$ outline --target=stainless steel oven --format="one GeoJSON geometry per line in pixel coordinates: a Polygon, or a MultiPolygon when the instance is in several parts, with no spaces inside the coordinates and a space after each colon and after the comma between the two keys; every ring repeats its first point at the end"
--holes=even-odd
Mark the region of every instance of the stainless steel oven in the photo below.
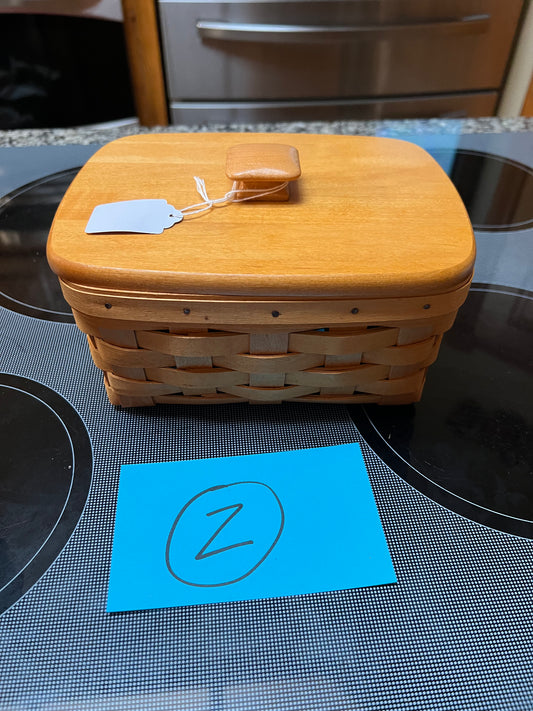
{"type": "Polygon", "coordinates": [[[158,0],[171,119],[175,123],[196,121],[375,118],[391,117],[492,115],[495,110],[522,10],[523,0],[388,0],[278,0],[202,2],[183,0],[158,0]]]}

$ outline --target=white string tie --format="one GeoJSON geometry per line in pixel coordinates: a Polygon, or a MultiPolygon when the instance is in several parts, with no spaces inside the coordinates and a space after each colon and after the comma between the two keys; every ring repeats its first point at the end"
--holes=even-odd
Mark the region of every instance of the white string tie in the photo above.
{"type": "Polygon", "coordinates": [[[214,207],[223,207],[235,202],[242,202],[274,193],[284,189],[289,184],[286,181],[266,190],[258,189],[254,189],[236,188],[236,183],[234,183],[234,187],[221,198],[213,199],[209,198],[206,187],[205,180],[196,176],[194,178],[197,191],[202,199],[202,202],[188,206],[179,210],[177,215],[171,215],[176,217],[181,214],[185,217],[196,215],[210,210],[214,207]],[[236,194],[249,193],[249,195],[237,198],[236,194]]]}

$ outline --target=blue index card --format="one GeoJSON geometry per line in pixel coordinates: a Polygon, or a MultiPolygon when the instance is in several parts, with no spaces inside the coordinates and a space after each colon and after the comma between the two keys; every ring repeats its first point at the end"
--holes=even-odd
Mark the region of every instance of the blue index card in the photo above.
{"type": "Polygon", "coordinates": [[[121,466],[107,609],[111,612],[245,600],[312,593],[397,582],[359,444],[350,444],[265,454],[121,466]]]}

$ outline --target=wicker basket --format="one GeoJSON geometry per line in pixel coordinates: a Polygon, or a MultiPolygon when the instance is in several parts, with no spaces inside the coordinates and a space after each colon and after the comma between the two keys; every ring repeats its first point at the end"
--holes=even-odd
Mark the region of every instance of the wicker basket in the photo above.
{"type": "MultiPolygon", "coordinates": [[[[120,240],[136,249],[146,237],[119,235],[88,237],[82,231],[92,207],[100,202],[146,196],[168,196],[167,165],[154,165],[163,144],[167,154],[188,157],[204,142],[210,159],[198,169],[213,174],[229,145],[259,137],[227,135],[146,136],[117,141],[96,154],[76,178],[59,209],[50,235],[48,255],[80,329],[86,333],[94,362],[102,370],[109,399],[114,405],[126,407],[164,403],[205,404],[243,401],[255,403],[306,402],[404,404],[420,399],[428,366],[435,361],[443,333],[452,326],[457,310],[466,298],[472,274],[474,254],[472,231],[460,199],[439,166],[419,148],[399,141],[351,137],[283,136],[303,153],[302,189],[293,204],[287,203],[279,220],[290,241],[304,213],[310,217],[309,239],[313,240],[313,185],[306,185],[306,169],[318,147],[334,159],[352,150],[369,160],[376,154],[385,162],[390,152],[391,170],[397,170],[401,193],[402,166],[413,167],[411,148],[416,152],[414,178],[428,185],[428,173],[436,185],[442,205],[428,209],[433,225],[441,212],[448,221],[453,210],[454,233],[448,241],[446,224],[439,234],[441,255],[426,232],[423,245],[408,246],[400,233],[395,246],[402,260],[413,260],[418,271],[391,266],[377,274],[367,267],[354,274],[349,264],[341,274],[342,262],[311,269],[304,264],[299,273],[294,267],[294,253],[289,250],[285,272],[279,265],[279,252],[253,274],[238,271],[242,255],[233,256],[228,268],[209,273],[204,263],[196,270],[178,267],[168,235],[163,239],[169,263],[166,268],[163,253],[159,271],[149,261],[157,257],[119,253],[120,240]],[[118,161],[123,171],[123,186],[103,169],[115,170],[118,161]],[[93,196],[88,189],[97,174],[104,181],[93,196]],[[134,166],[143,165],[138,177],[129,177],[124,165],[134,166]],[[285,225],[294,206],[300,208],[292,223],[285,225]],[[117,253],[110,264],[109,238],[117,253]],[[417,266],[425,257],[427,268],[417,266]],[[129,262],[138,259],[138,269],[129,262]]],[[[237,210],[260,226],[269,210],[281,207],[258,203],[247,206],[231,206],[194,221],[194,233],[184,232],[182,224],[171,229],[177,239],[196,239],[202,229],[213,234],[213,261],[217,260],[218,219],[231,220],[228,229],[231,235],[237,210]]],[[[316,200],[322,215],[329,195],[337,195],[324,174],[317,179],[316,200]]],[[[420,240],[420,229],[428,230],[427,216],[420,215],[421,226],[409,224],[419,207],[396,219],[399,227],[406,222],[413,230],[412,240],[420,240]]],[[[341,180],[350,201],[350,187],[340,169],[341,180]]],[[[368,192],[370,200],[384,200],[385,195],[368,192]]],[[[195,246],[196,254],[207,251],[206,242],[195,246]]],[[[242,239],[261,241],[253,230],[242,239]]],[[[187,204],[187,198],[169,197],[176,204],[187,204]]],[[[332,206],[336,215],[343,207],[342,199],[332,206]]],[[[268,134],[260,140],[281,140],[268,134]]],[[[271,240],[271,249],[285,249],[271,240]]],[[[413,188],[404,201],[417,193],[413,188]]]]}

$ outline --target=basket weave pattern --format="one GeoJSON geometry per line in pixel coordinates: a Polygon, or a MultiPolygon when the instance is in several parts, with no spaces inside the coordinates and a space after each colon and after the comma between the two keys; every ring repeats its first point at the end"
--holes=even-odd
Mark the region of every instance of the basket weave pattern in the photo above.
{"type": "Polygon", "coordinates": [[[114,405],[129,407],[164,403],[201,404],[238,402],[275,403],[286,401],[399,404],[420,400],[427,367],[437,358],[443,331],[450,327],[455,313],[412,326],[408,324],[327,328],[286,332],[237,332],[216,329],[186,330],[176,327],[154,330],[119,330],[104,333],[100,328],[87,335],[94,363],[105,372],[104,379],[109,398],[114,405]]]}
{"type": "Polygon", "coordinates": [[[298,135],[298,146],[289,146],[287,135],[259,134],[190,133],[126,137],[102,147],[77,176],[56,212],[47,247],[48,259],[80,329],[87,335],[95,364],[102,369],[109,398],[114,405],[128,407],[170,403],[277,403],[285,401],[402,404],[420,400],[427,367],[436,359],[442,335],[450,327],[469,290],[475,258],[474,236],[467,212],[450,180],[431,156],[413,143],[380,137],[298,135]],[[188,205],[193,174],[222,190],[228,179],[247,183],[296,179],[301,172],[298,151],[304,170],[285,203],[251,202],[211,213],[164,231],[160,238],[117,231],[93,235],[85,230],[95,205],[167,195],[188,205]]]}

